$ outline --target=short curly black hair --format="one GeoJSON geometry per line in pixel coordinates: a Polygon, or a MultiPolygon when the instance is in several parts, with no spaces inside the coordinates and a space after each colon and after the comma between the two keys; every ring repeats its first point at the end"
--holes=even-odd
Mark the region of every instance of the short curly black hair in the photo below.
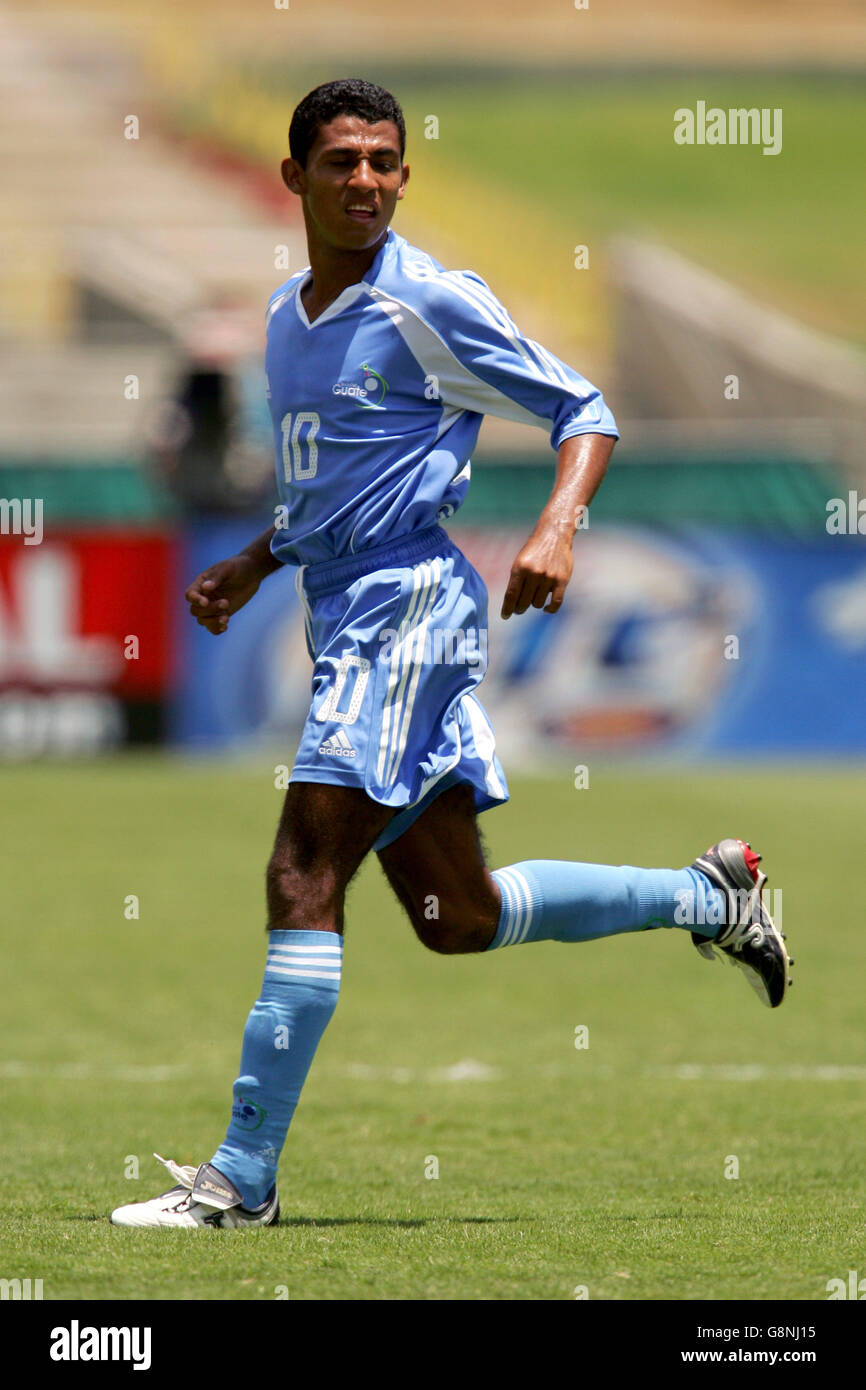
{"type": "Polygon", "coordinates": [[[405,153],[406,136],[404,116],[400,105],[390,92],[375,84],[360,78],[350,78],[327,82],[315,88],[304,97],[294,111],[289,128],[289,144],[291,156],[304,167],[320,126],[327,123],[339,115],[354,115],[372,124],[382,121],[392,121],[399,130],[401,162],[405,153]]]}

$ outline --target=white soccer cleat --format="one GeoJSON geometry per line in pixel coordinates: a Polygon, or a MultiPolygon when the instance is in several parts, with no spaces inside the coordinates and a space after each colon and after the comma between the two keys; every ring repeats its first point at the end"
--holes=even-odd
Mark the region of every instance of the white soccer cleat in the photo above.
{"type": "Polygon", "coordinates": [[[179,1228],[211,1228],[232,1229],[246,1226],[278,1224],[280,1212],[276,1186],[261,1207],[250,1210],[243,1207],[241,1194],[212,1164],[203,1164],[197,1169],[191,1165],[183,1166],[154,1154],[176,1180],[177,1185],[152,1200],[120,1206],[111,1213],[111,1223],[118,1226],[140,1228],[170,1227],[179,1228]]]}

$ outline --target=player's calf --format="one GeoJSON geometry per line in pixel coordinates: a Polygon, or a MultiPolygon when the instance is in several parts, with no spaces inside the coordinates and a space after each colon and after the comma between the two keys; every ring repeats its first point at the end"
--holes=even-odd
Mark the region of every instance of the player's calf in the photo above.
{"type": "Polygon", "coordinates": [[[494,878],[487,869],[477,827],[473,788],[461,783],[445,791],[401,837],[379,852],[379,859],[386,876],[422,944],[438,954],[467,954],[486,950],[495,935],[500,913],[499,891],[494,878]]]}
{"type": "Polygon", "coordinates": [[[439,954],[465,954],[485,951],[495,931],[495,924],[486,918],[472,922],[449,913],[443,920],[421,918],[411,914],[410,919],[420,941],[429,949],[439,954]]]}
{"type": "Polygon", "coordinates": [[[468,954],[486,950],[495,932],[499,914],[499,903],[493,891],[481,893],[474,897],[465,894],[455,895],[451,892],[438,892],[428,883],[411,882],[393,870],[388,872],[389,881],[404,909],[416,934],[423,945],[437,954],[468,954]]]}

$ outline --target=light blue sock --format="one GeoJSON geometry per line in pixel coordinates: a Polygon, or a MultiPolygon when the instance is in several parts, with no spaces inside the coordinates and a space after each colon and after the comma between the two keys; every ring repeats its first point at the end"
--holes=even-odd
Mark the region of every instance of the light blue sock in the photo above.
{"type": "Polygon", "coordinates": [[[527,861],[492,872],[501,892],[501,912],[496,934],[487,949],[539,940],[584,941],[622,933],[676,926],[713,938],[725,923],[726,897],[704,874],[692,869],[671,870],[588,864],[563,861],[527,861]]]}
{"type": "Polygon", "coordinates": [[[340,985],[343,939],[336,932],[271,930],[261,996],[250,1012],[244,1032],[239,1076],[234,1084],[232,1116],[225,1139],[210,1162],[239,1189],[248,1208],[263,1204],[275,1181],[280,1152],[317,1047],[336,1007],[340,985]]]}

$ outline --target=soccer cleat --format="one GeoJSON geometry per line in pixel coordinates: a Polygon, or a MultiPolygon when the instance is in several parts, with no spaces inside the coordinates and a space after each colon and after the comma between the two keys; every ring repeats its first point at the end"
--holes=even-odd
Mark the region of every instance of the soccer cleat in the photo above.
{"type": "Polygon", "coordinates": [[[241,1194],[218,1170],[206,1162],[197,1169],[191,1166],[182,1166],[154,1154],[177,1181],[177,1185],[152,1200],[120,1206],[111,1213],[111,1223],[119,1226],[141,1228],[165,1227],[198,1228],[205,1227],[231,1229],[247,1226],[278,1224],[280,1212],[276,1186],[261,1206],[251,1210],[243,1207],[241,1194]]]}
{"type": "Polygon", "coordinates": [[[692,868],[702,873],[726,893],[728,902],[727,923],[713,940],[692,931],[692,939],[701,955],[712,961],[718,953],[740,967],[763,1003],[774,1009],[783,1002],[789,984],[788,969],[794,963],[788,956],[784,940],[763,904],[762,895],[768,876],[759,871],[760,856],[745,842],[735,839],[726,839],[711,847],[693,863],[692,868]]]}

